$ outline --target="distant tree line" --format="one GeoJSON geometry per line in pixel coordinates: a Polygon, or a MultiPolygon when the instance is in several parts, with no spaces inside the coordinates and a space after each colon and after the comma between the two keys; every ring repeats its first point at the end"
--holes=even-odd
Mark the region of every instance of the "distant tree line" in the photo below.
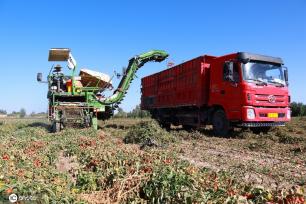
{"type": "Polygon", "coordinates": [[[290,106],[291,106],[291,114],[293,117],[300,116],[306,116],[306,104],[294,102],[292,102],[290,106]]]}
{"type": "MultiPolygon", "coordinates": [[[[14,117],[23,118],[27,116],[27,113],[25,108],[22,108],[18,111],[13,111],[10,113],[9,113],[5,110],[4,109],[0,109],[0,114],[3,115],[7,115],[9,117],[14,117]]],[[[33,112],[28,116],[32,117],[36,117],[43,116],[47,113],[43,112],[41,112],[37,113],[33,112]]]]}
{"type": "Polygon", "coordinates": [[[116,118],[143,118],[150,117],[150,113],[148,111],[142,110],[141,109],[139,105],[137,105],[133,110],[129,112],[125,112],[123,109],[119,107],[117,110],[117,113],[113,116],[116,118]]]}
{"type": "Polygon", "coordinates": [[[23,108],[22,108],[18,111],[12,111],[11,113],[7,114],[9,117],[18,117],[22,118],[26,117],[27,114],[25,109],[23,108]]]}
{"type": "Polygon", "coordinates": [[[0,109],[0,114],[6,115],[7,113],[7,111],[6,110],[0,109]]]}

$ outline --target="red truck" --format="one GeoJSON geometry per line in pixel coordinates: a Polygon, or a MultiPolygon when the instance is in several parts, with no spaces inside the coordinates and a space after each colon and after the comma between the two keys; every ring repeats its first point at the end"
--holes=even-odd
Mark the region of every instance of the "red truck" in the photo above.
{"type": "Polygon", "coordinates": [[[288,71],[281,58],[248,53],[244,52],[239,52],[218,57],[206,55],[198,57],[152,75],[142,78],[142,85],[141,108],[150,112],[153,118],[157,120],[162,127],[170,128],[170,125],[181,125],[186,129],[199,128],[205,125],[212,125],[214,133],[221,136],[226,136],[233,127],[249,127],[255,132],[267,132],[273,126],[284,126],[290,119],[290,96],[288,90],[288,71]]]}

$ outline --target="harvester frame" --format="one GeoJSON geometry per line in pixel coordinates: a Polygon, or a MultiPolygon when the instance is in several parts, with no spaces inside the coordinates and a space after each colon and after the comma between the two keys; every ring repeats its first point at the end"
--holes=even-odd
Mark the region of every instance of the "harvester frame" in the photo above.
{"type": "MultiPolygon", "coordinates": [[[[59,65],[51,67],[46,83],[48,83],[48,92],[47,97],[49,101],[48,118],[51,122],[51,132],[58,132],[67,126],[93,127],[94,129],[98,129],[98,120],[105,120],[110,118],[115,110],[123,99],[129,88],[131,82],[135,76],[137,70],[147,62],[152,61],[161,62],[169,55],[165,52],[160,50],[153,50],[134,57],[130,59],[126,71],[122,74],[122,78],[118,86],[118,87],[110,97],[105,97],[103,93],[107,88],[111,87],[110,81],[106,83],[105,87],[92,86],[86,87],[80,87],[76,85],[76,62],[71,53],[70,49],[64,48],[54,48],[49,50],[49,61],[67,61],[69,70],[71,68],[71,75],[65,75],[61,72],[61,68],[59,65]],[[71,85],[68,87],[67,83],[70,79],[71,85]]],[[[37,73],[37,80],[42,83],[42,73],[37,73]]]]}

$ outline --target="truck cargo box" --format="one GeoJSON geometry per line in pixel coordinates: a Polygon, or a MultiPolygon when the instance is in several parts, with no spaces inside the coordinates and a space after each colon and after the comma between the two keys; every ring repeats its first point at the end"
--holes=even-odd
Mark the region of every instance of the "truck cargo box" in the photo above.
{"type": "Polygon", "coordinates": [[[166,108],[178,107],[183,106],[195,106],[200,107],[207,104],[208,100],[209,84],[209,75],[210,61],[216,57],[204,55],[178,65],[160,72],[143,78],[142,81],[142,91],[141,106],[143,109],[166,108]]]}

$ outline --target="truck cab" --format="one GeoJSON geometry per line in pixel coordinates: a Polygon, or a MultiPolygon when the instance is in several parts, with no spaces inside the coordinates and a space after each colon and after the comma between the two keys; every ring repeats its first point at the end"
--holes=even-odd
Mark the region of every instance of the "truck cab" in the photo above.
{"type": "Polygon", "coordinates": [[[224,112],[223,117],[219,116],[212,116],[212,125],[219,125],[219,129],[226,131],[231,125],[236,126],[250,127],[254,132],[267,131],[273,126],[283,126],[286,122],[290,120],[290,97],[288,89],[288,71],[281,58],[267,56],[242,52],[231,54],[215,58],[211,63],[210,72],[210,82],[209,101],[208,103],[210,107],[219,107],[224,112]]]}

